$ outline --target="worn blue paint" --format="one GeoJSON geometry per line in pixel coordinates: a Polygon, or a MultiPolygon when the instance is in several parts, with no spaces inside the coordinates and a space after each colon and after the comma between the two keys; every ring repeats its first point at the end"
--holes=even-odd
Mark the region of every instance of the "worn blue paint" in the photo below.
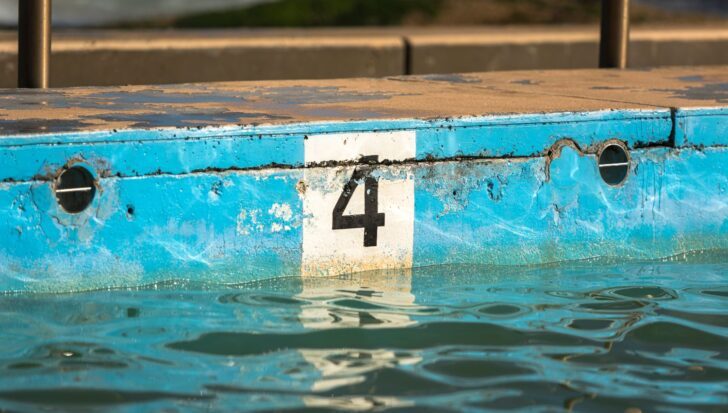
{"type": "Polygon", "coordinates": [[[417,150],[418,159],[430,159],[435,160],[459,157],[524,157],[544,154],[553,144],[562,139],[570,139],[584,149],[590,148],[609,139],[619,139],[631,148],[649,145],[663,145],[669,142],[672,124],[669,110],[630,110],[628,111],[609,111],[497,117],[492,119],[477,119],[480,125],[465,124],[460,127],[443,124],[435,128],[423,129],[418,133],[417,150]]]}
{"type": "Polygon", "coordinates": [[[728,107],[720,107],[716,108],[680,109],[676,111],[675,134],[675,144],[679,147],[691,147],[728,146],[728,141],[725,136],[728,136],[728,107]]]}
{"type": "Polygon", "coordinates": [[[47,183],[31,182],[0,186],[0,203],[12,206],[0,225],[3,237],[0,253],[0,290],[66,290],[141,285],[184,277],[203,281],[230,282],[297,274],[300,263],[301,208],[295,185],[302,175],[300,171],[282,171],[147,177],[141,178],[107,178],[101,180],[101,192],[89,209],[78,215],[67,214],[59,208],[47,183]],[[289,220],[278,218],[270,210],[276,204],[289,204],[296,215],[289,220]],[[287,229],[275,232],[270,229],[276,222],[287,229]]]}
{"type": "Polygon", "coordinates": [[[594,258],[641,259],[662,258],[693,250],[723,249],[728,247],[728,179],[725,168],[728,163],[728,151],[719,148],[700,151],[677,151],[666,148],[644,149],[632,152],[633,167],[629,179],[622,187],[609,187],[600,179],[595,156],[581,154],[567,146],[550,165],[550,180],[545,180],[545,158],[479,162],[475,165],[461,162],[438,163],[424,168],[418,173],[416,199],[415,266],[422,266],[446,263],[484,263],[500,265],[533,264],[594,258]]]}
{"type": "MultiPolygon", "coordinates": [[[[685,140],[706,147],[670,148],[667,141],[672,128],[670,112],[550,115],[560,120],[539,125],[533,115],[522,119],[495,119],[459,120],[417,129],[417,157],[441,160],[408,164],[415,180],[414,266],[464,262],[513,265],[604,257],[624,259],[653,259],[695,250],[728,248],[728,155],[724,125],[711,123],[716,118],[722,121],[725,112],[690,117],[694,112],[676,114],[685,140]],[[633,149],[630,177],[622,187],[609,187],[600,180],[593,145],[616,137],[624,139],[633,149]],[[556,141],[568,137],[589,154],[565,145],[554,159],[543,156],[556,141]],[[478,156],[498,159],[445,160],[457,156],[478,156]],[[719,134],[702,140],[697,135],[708,130],[719,134]]],[[[0,205],[6,205],[0,224],[0,291],[58,291],[140,285],[180,278],[233,283],[300,273],[303,212],[298,184],[303,179],[302,142],[294,133],[266,136],[199,137],[184,145],[174,139],[45,145],[39,142],[43,137],[29,137],[29,145],[2,146],[0,153],[4,163],[14,158],[21,173],[2,172],[21,181],[0,183],[0,205]],[[53,171],[75,156],[101,174],[99,193],[91,208],[78,215],[65,214],[55,202],[50,181],[31,177],[53,171]],[[300,168],[190,172],[208,166],[224,169],[266,165],[273,158],[300,168]],[[288,205],[291,216],[276,215],[276,205],[288,205]],[[168,166],[174,174],[154,174],[162,166],[168,166]],[[203,151],[205,145],[214,145],[215,150],[203,151]]],[[[401,128],[401,122],[391,122],[390,129],[401,128]]]]}
{"type": "Polygon", "coordinates": [[[204,128],[200,130],[141,130],[50,135],[12,136],[0,138],[0,164],[5,165],[0,171],[0,180],[22,181],[49,178],[72,159],[81,159],[93,164],[105,176],[139,176],[162,173],[179,174],[209,170],[248,169],[275,165],[295,168],[304,166],[303,144],[306,135],[366,131],[418,130],[417,160],[433,160],[463,157],[531,156],[544,154],[555,141],[568,137],[585,149],[611,138],[618,138],[631,147],[667,144],[670,138],[672,124],[669,110],[627,110],[533,115],[477,117],[428,121],[410,120],[316,123],[306,124],[229,128],[204,128]]]}

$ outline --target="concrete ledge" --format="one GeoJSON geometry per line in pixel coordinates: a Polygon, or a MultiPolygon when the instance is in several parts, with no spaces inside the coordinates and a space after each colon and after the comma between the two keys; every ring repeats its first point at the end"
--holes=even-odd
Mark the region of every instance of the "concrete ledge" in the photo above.
{"type": "MultiPolygon", "coordinates": [[[[504,70],[559,69],[592,68],[598,66],[598,48],[599,36],[597,27],[554,27],[533,29],[515,28],[464,30],[445,33],[415,33],[406,37],[411,48],[410,65],[412,74],[423,74],[504,70]]],[[[630,66],[635,68],[677,65],[719,65],[728,64],[728,27],[698,28],[663,28],[635,27],[631,34],[630,66]]]]}
{"type": "MultiPolygon", "coordinates": [[[[174,83],[241,80],[315,79],[357,77],[380,77],[405,74],[424,74],[527,69],[596,68],[598,57],[598,29],[593,26],[529,27],[440,29],[395,28],[387,29],[246,30],[210,31],[102,31],[56,34],[54,38],[51,82],[54,87],[174,83]]],[[[728,26],[709,27],[634,27],[629,60],[633,68],[678,65],[728,65],[728,26]]],[[[16,87],[16,42],[14,33],[0,33],[0,87],[16,87]]]]}
{"type": "MultiPolygon", "coordinates": [[[[326,33],[290,31],[269,32],[265,31],[213,32],[145,32],[132,33],[108,32],[97,32],[85,34],[60,34],[54,38],[51,84],[56,87],[178,83],[204,81],[342,78],[349,77],[380,77],[403,74],[405,65],[404,44],[401,36],[335,31],[326,33]]],[[[0,87],[15,87],[16,75],[16,49],[15,38],[7,35],[0,38],[0,87]]]]}

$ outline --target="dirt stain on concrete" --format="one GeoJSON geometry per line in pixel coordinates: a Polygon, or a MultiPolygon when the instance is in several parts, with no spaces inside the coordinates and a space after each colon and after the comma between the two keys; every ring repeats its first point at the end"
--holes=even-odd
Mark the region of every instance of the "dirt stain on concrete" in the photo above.
{"type": "Polygon", "coordinates": [[[442,82],[452,83],[459,84],[473,84],[483,82],[479,79],[474,77],[467,76],[460,74],[434,74],[430,75],[422,76],[422,78],[429,81],[442,82]]]}
{"type": "Polygon", "coordinates": [[[697,86],[693,86],[682,89],[657,89],[652,91],[672,93],[672,97],[691,100],[698,100],[713,101],[722,104],[728,103],[728,82],[720,82],[718,83],[707,83],[697,86]]]}

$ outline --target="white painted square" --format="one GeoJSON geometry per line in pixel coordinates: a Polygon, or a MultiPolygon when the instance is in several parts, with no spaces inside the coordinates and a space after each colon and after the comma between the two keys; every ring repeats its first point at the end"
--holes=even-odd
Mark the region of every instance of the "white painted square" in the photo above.
{"type": "MultiPolygon", "coordinates": [[[[304,216],[303,233],[302,276],[325,276],[387,268],[408,268],[412,266],[414,219],[414,181],[410,167],[399,165],[373,167],[371,176],[377,178],[379,184],[378,213],[385,213],[385,225],[378,228],[377,246],[364,247],[364,228],[334,230],[332,215],[337,202],[357,166],[315,167],[306,169],[304,173],[305,190],[303,197],[304,216]]],[[[335,161],[356,161],[365,156],[378,156],[380,161],[398,161],[415,158],[416,152],[416,133],[412,131],[353,133],[309,136],[305,143],[305,160],[307,164],[335,161]]],[[[344,215],[363,214],[365,185],[361,183],[353,194],[344,215]]]]}

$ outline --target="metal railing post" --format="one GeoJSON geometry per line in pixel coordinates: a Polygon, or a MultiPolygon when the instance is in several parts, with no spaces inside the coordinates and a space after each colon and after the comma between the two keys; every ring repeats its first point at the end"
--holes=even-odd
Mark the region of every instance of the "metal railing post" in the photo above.
{"type": "Polygon", "coordinates": [[[48,88],[51,41],[51,0],[19,0],[18,37],[18,88],[48,88]]]}
{"type": "Polygon", "coordinates": [[[602,0],[601,23],[600,52],[599,67],[604,68],[618,68],[623,69],[627,67],[629,38],[629,0],[602,0]]]}

